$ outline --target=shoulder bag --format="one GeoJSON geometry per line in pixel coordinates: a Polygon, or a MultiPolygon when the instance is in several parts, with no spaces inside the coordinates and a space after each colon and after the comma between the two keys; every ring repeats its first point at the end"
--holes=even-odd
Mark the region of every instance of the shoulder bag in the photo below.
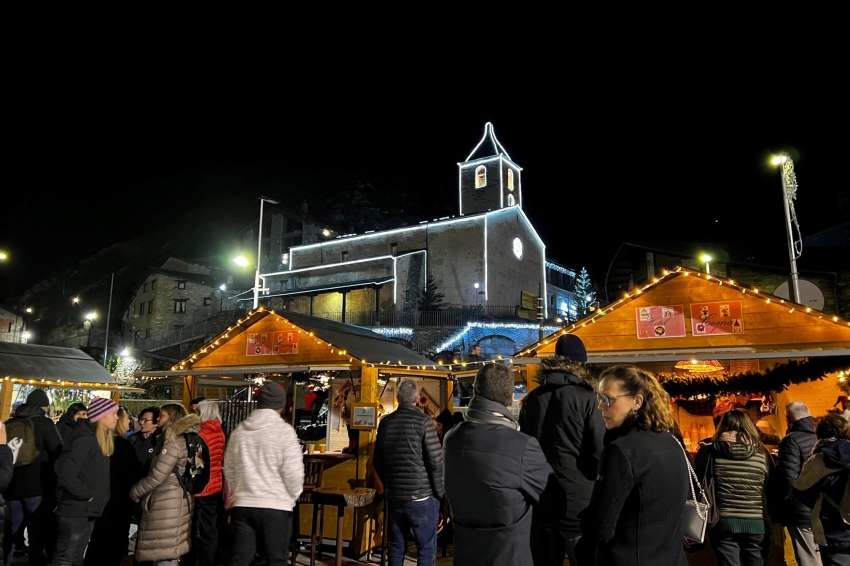
{"type": "Polygon", "coordinates": [[[689,473],[688,483],[692,494],[691,499],[685,501],[683,513],[683,534],[686,539],[703,544],[711,506],[706,499],[705,493],[694,471],[687,454],[683,446],[679,444],[683,452],[689,473]],[[700,491],[700,499],[697,498],[694,486],[695,484],[700,491]]]}

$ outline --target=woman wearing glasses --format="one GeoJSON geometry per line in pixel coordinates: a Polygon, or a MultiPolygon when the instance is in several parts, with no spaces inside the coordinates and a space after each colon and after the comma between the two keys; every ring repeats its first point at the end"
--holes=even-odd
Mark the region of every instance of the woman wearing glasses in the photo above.
{"type": "Polygon", "coordinates": [[[689,474],[683,449],[669,431],[674,425],[670,407],[670,397],[651,374],[632,366],[616,366],[603,371],[597,390],[598,406],[606,426],[605,446],[600,458],[600,464],[590,503],[582,519],[582,537],[577,548],[579,566],[602,564],[609,566],[642,565],[683,566],[687,564],[683,547],[682,512],[689,493],[689,474]]]}

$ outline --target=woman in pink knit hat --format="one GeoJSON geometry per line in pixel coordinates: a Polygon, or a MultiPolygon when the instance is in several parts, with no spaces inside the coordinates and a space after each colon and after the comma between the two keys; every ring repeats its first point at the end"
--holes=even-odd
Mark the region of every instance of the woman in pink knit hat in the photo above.
{"type": "Polygon", "coordinates": [[[57,485],[57,501],[58,533],[55,552],[52,566],[74,566],[82,563],[86,547],[89,541],[96,518],[100,516],[110,496],[109,458],[115,449],[111,431],[117,424],[117,404],[106,398],[96,397],[88,407],[88,419],[80,419],[74,428],[70,438],[66,440],[62,454],[56,463],[57,485]]]}

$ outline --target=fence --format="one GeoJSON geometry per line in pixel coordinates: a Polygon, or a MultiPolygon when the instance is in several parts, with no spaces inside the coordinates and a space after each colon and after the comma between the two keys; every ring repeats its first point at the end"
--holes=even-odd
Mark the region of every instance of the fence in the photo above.
{"type": "MultiPolygon", "coordinates": [[[[230,311],[220,311],[210,317],[199,319],[178,328],[168,328],[153,332],[148,336],[136,338],[134,342],[136,350],[153,351],[196,338],[205,338],[220,333],[233,323],[244,311],[235,309],[230,311]]],[[[196,312],[193,319],[199,316],[196,312]]]]}
{"type": "Polygon", "coordinates": [[[250,387],[246,387],[232,395],[229,399],[217,402],[221,416],[223,429],[228,434],[241,422],[246,419],[254,409],[256,409],[257,402],[250,399],[250,387]]]}
{"type": "MultiPolygon", "coordinates": [[[[478,307],[462,306],[451,306],[441,310],[427,311],[403,310],[363,311],[346,311],[344,323],[367,327],[380,326],[411,327],[419,326],[434,327],[464,327],[467,323],[498,318],[508,318],[513,319],[517,317],[517,306],[497,306],[483,305],[478,307]]],[[[343,313],[339,311],[324,312],[314,313],[314,316],[339,322],[343,322],[343,313]]]]}

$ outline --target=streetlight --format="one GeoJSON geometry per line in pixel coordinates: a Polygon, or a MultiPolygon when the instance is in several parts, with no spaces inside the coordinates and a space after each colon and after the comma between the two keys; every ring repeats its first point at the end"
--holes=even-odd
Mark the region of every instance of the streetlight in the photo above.
{"type": "Polygon", "coordinates": [[[262,244],[263,207],[265,202],[274,205],[280,204],[280,202],[265,196],[259,197],[260,203],[260,211],[258,229],[258,250],[256,258],[256,265],[254,289],[253,309],[257,309],[259,297],[260,271],[262,244]]]}
{"type": "Polygon", "coordinates": [[[91,330],[93,321],[97,318],[97,312],[91,312],[85,315],[84,329],[85,328],[88,330],[87,347],[89,349],[90,345],[91,330]]]}
{"type": "Polygon", "coordinates": [[[783,201],[788,239],[789,255],[791,270],[791,279],[794,301],[800,304],[799,281],[796,259],[800,257],[802,252],[802,239],[793,201],[796,200],[797,184],[793,161],[786,155],[780,154],[772,157],[771,164],[779,166],[783,197],[783,201]],[[795,241],[793,234],[792,221],[800,238],[795,241]]]}
{"type": "Polygon", "coordinates": [[[0,252],[0,261],[4,261],[8,259],[8,257],[7,253],[3,252],[0,252]]]}
{"type": "Polygon", "coordinates": [[[706,264],[705,265],[705,269],[707,274],[710,274],[710,268],[709,263],[712,259],[711,255],[706,254],[702,254],[700,257],[700,261],[701,261],[706,264]]]}
{"type": "Polygon", "coordinates": [[[80,302],[80,298],[78,297],[74,297],[72,300],[72,304],[74,305],[78,305],[80,302]]]}

